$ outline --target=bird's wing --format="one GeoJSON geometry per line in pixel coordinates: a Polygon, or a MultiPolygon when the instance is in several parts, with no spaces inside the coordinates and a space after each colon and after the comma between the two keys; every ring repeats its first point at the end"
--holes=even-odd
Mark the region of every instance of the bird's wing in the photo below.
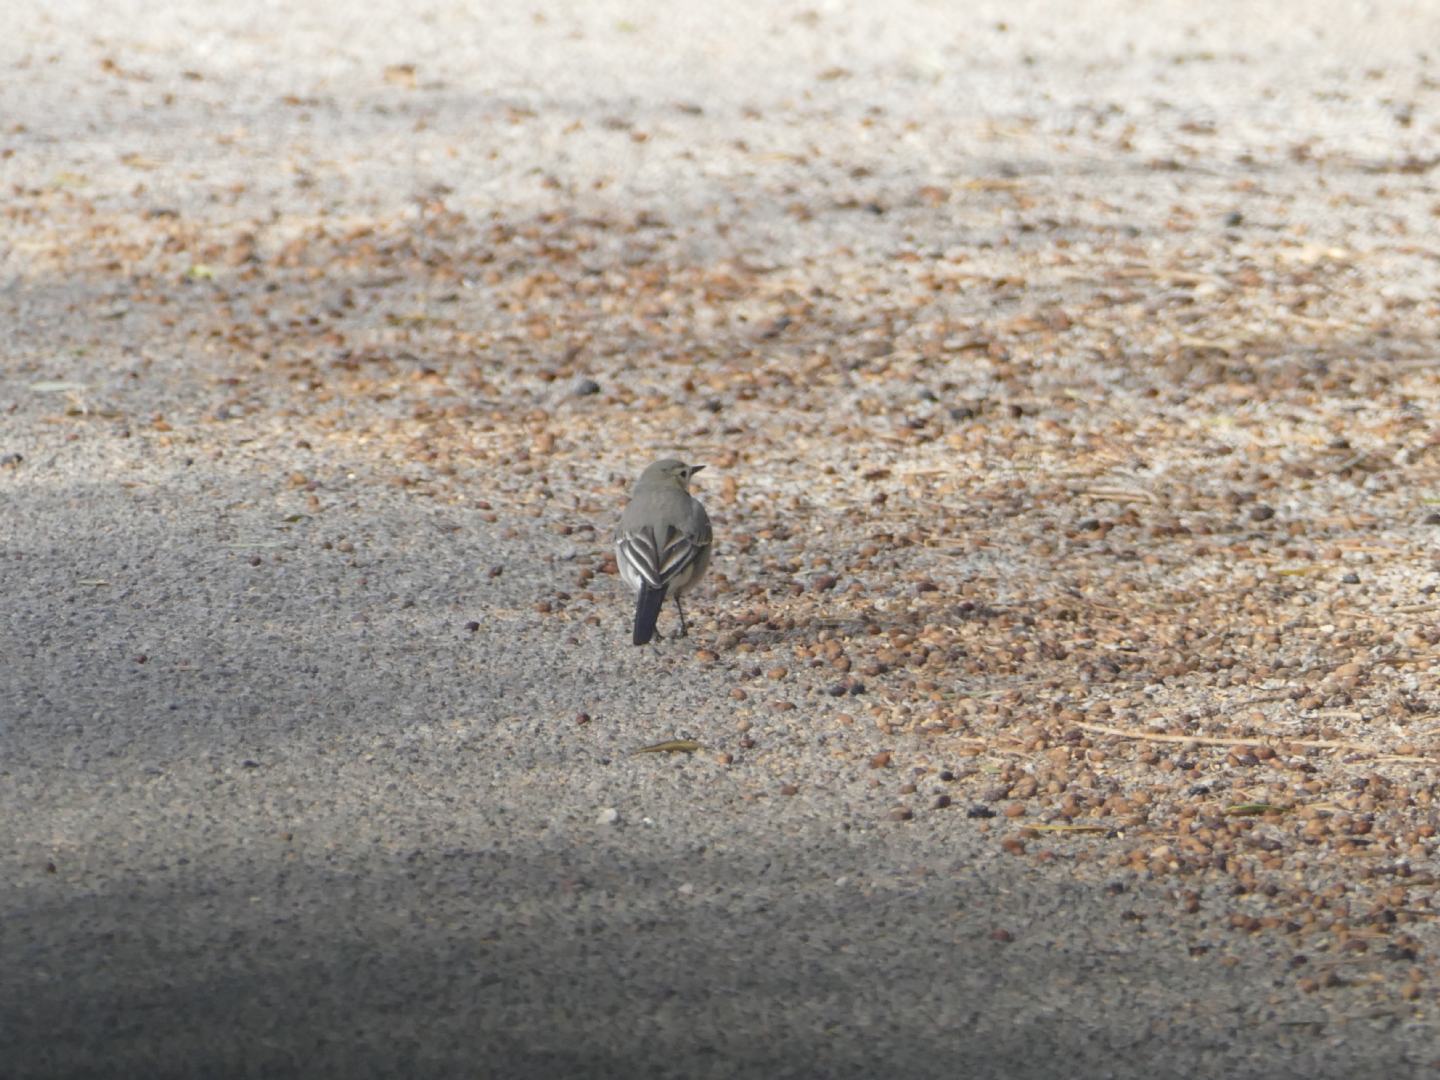
{"type": "Polygon", "coordinates": [[[691,498],[691,513],[690,532],[693,542],[697,548],[709,547],[712,541],[712,529],[708,515],[703,506],[698,499],[691,498]]]}
{"type": "Polygon", "coordinates": [[[659,528],[648,526],[622,532],[617,543],[618,552],[639,579],[652,589],[661,590],[691,565],[697,554],[709,542],[708,527],[704,541],[673,525],[666,525],[659,528]]]}

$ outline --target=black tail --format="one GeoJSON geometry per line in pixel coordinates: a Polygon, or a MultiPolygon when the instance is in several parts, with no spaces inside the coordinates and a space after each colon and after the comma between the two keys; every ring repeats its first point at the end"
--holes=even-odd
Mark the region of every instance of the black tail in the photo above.
{"type": "Polygon", "coordinates": [[[665,597],[665,589],[654,589],[643,585],[637,597],[632,643],[637,646],[648,643],[655,634],[656,625],[665,597]]]}

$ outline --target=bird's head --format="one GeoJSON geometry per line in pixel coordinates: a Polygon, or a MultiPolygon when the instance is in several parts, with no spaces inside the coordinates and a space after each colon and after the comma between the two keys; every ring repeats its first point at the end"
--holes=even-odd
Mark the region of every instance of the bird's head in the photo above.
{"type": "Polygon", "coordinates": [[[683,490],[688,490],[688,484],[691,478],[705,467],[704,465],[691,465],[675,459],[663,459],[648,466],[642,474],[640,480],[640,484],[667,482],[675,483],[683,490]]]}

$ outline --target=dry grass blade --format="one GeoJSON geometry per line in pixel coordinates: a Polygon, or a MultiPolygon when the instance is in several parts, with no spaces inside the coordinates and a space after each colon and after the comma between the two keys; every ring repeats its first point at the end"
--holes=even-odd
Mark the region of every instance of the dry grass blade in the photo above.
{"type": "Polygon", "coordinates": [[[1230,292],[1234,287],[1229,280],[1217,275],[1201,272],[1176,270],[1161,267],[1134,265],[1114,269],[1109,271],[1112,276],[1122,278],[1149,278],[1153,280],[1183,285],[1211,285],[1230,292]]]}
{"type": "Polygon", "coordinates": [[[1157,501],[1155,496],[1148,492],[1129,489],[1106,487],[1096,487],[1083,490],[1078,494],[1092,499],[1122,502],[1140,502],[1152,504],[1157,501]]]}
{"type": "Polygon", "coordinates": [[[1243,345],[1226,340],[1214,340],[1201,338],[1191,335],[1180,334],[1176,339],[1179,344],[1187,348],[1199,350],[1213,350],[1218,351],[1228,356],[1233,356],[1242,349],[1243,345]]]}
{"type": "Polygon", "coordinates": [[[1077,721],[1074,726],[1087,731],[1116,737],[1149,742],[1222,746],[1287,747],[1340,750],[1383,758],[1390,761],[1405,760],[1421,763],[1440,764],[1440,760],[1422,757],[1402,757],[1398,755],[1388,755],[1382,750],[1345,740],[1296,739],[1283,737],[1261,738],[1230,736],[1212,736],[1157,733],[1117,728],[1077,721]]]}
{"type": "Polygon", "coordinates": [[[1402,763],[1435,765],[1440,764],[1440,760],[1420,756],[1392,754],[1378,754],[1374,760],[1383,763],[1402,763]]]}
{"type": "Polygon", "coordinates": [[[640,748],[632,752],[632,756],[641,754],[656,753],[690,753],[701,749],[701,745],[698,741],[691,739],[674,739],[640,748]]]}
{"type": "Polygon", "coordinates": [[[1224,809],[1224,814],[1228,816],[1257,816],[1269,813],[1286,813],[1293,807],[1261,802],[1235,804],[1224,809]]]}

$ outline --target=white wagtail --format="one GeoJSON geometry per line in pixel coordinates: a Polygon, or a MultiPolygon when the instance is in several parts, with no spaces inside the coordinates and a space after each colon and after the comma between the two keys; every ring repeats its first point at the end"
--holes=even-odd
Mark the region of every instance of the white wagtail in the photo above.
{"type": "Polygon", "coordinates": [[[680,621],[680,636],[688,634],[680,596],[698,582],[707,569],[711,555],[712,530],[707,513],[701,503],[688,493],[688,480],[704,467],[666,458],[649,465],[640,476],[621,519],[615,538],[619,575],[637,597],[632,640],[635,645],[647,644],[656,633],[656,623],[667,595],[674,598],[680,621]]]}

